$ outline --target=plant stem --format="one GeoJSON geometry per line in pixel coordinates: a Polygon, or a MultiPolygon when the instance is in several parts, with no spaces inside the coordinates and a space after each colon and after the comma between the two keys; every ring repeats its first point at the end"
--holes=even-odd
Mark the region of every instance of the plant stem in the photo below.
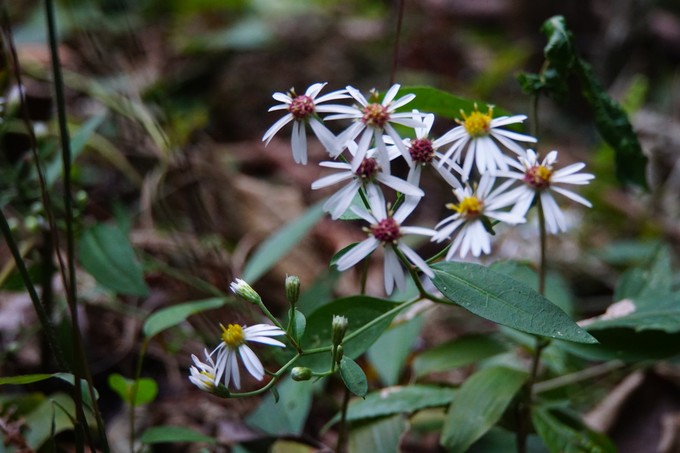
{"type": "Polygon", "coordinates": [[[149,338],[145,338],[142,345],[138,358],[135,370],[134,381],[131,389],[129,421],[129,443],[130,453],[134,453],[135,429],[135,402],[139,387],[139,380],[141,376],[142,365],[149,343],[149,338]]]}
{"type": "Polygon", "coordinates": [[[404,12],[404,0],[399,0],[398,3],[397,16],[397,20],[395,38],[393,56],[392,67],[390,73],[390,87],[395,83],[397,67],[398,67],[399,53],[399,46],[402,27],[404,12]]]}
{"type": "Polygon", "coordinates": [[[345,453],[347,446],[348,432],[346,420],[348,405],[350,398],[350,391],[345,386],[343,399],[341,409],[341,418],[339,423],[338,432],[338,437],[336,447],[336,453],[345,453]]]}
{"type": "Polygon", "coordinates": [[[535,385],[533,389],[535,395],[536,394],[549,391],[596,377],[624,367],[626,366],[625,362],[618,360],[614,360],[607,362],[566,375],[561,376],[548,380],[543,381],[535,385]]]}
{"type": "Polygon", "coordinates": [[[3,210],[0,208],[0,229],[7,245],[15,261],[17,268],[27,290],[43,330],[44,330],[47,341],[60,369],[68,370],[69,368],[65,360],[62,352],[58,345],[53,325],[40,299],[26,267],[19,249],[12,234],[3,210]]]}
{"type": "MultiPolygon", "coordinates": [[[[83,406],[81,390],[81,377],[85,376],[96,419],[100,440],[103,444],[104,451],[108,453],[109,447],[103,422],[96,400],[94,389],[86,360],[79,327],[75,275],[75,264],[73,218],[73,209],[71,179],[71,155],[70,140],[67,123],[63,76],[61,68],[58,45],[55,8],[53,0],[45,0],[45,8],[53,77],[62,151],[64,191],[64,203],[66,230],[68,278],[66,287],[67,299],[71,316],[72,333],[73,337],[74,377],[74,398],[76,410],[77,424],[76,430],[83,431],[92,451],[96,450],[88,428],[83,406]]],[[[76,445],[77,451],[82,451],[84,446],[76,445]]]]}

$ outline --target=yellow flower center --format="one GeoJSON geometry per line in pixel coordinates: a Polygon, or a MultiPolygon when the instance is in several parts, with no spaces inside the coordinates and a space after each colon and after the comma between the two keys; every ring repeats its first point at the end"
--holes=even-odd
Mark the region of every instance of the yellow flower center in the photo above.
{"type": "Polygon", "coordinates": [[[459,124],[462,124],[467,132],[472,137],[479,137],[487,135],[491,128],[491,123],[493,116],[493,107],[490,105],[486,114],[479,111],[476,104],[475,106],[475,110],[468,115],[461,109],[461,113],[463,117],[462,121],[458,120],[459,124]]]}
{"type": "Polygon", "coordinates": [[[540,165],[535,165],[526,170],[524,177],[524,182],[525,182],[533,187],[537,190],[544,189],[550,186],[550,182],[553,172],[552,168],[546,166],[540,165]]]}
{"type": "Polygon", "coordinates": [[[483,202],[474,196],[466,197],[457,205],[452,203],[446,205],[447,208],[455,211],[459,213],[463,218],[468,219],[473,218],[478,216],[482,213],[484,206],[483,202]]]}
{"type": "Polygon", "coordinates": [[[229,324],[225,329],[224,325],[220,324],[222,331],[221,338],[224,343],[230,348],[235,349],[245,343],[245,338],[244,334],[243,329],[240,325],[236,324],[229,324]]]}

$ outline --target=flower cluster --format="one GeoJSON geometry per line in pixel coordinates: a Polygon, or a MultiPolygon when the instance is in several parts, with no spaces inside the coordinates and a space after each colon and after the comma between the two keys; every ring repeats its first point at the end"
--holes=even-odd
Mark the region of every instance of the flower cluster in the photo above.
{"type": "Polygon", "coordinates": [[[407,107],[415,98],[414,94],[399,96],[400,86],[396,83],[382,97],[374,90],[366,96],[352,86],[319,96],[326,83],[315,83],[299,96],[293,88],[287,93],[274,93],[273,98],[281,103],[269,111],[287,111],[264,135],[263,140],[268,143],[288,122],[293,124],[291,143],[294,161],[307,165],[307,125],[311,129],[332,160],[319,163],[333,172],[312,183],[312,190],[342,185],[322,206],[334,218],[358,218],[367,221],[366,239],[345,250],[335,261],[339,271],[347,270],[382,246],[384,250],[384,285],[387,293],[405,286],[404,266],[430,277],[434,274],[427,263],[402,239],[412,234],[428,237],[436,243],[447,242],[446,260],[490,253],[493,228],[497,223],[522,224],[531,205],[540,203],[548,230],[553,233],[566,230],[565,218],[552,194],[557,193],[589,207],[589,201],[561,186],[587,184],[594,176],[579,172],[585,165],[580,163],[556,170],[557,151],[551,151],[541,162],[534,151],[524,147],[536,142],[536,138],[504,128],[521,123],[527,116],[519,115],[494,117],[493,105],[481,110],[476,106],[468,112],[463,111],[453,128],[439,137],[431,137],[435,116],[407,107]],[[445,207],[453,212],[433,228],[402,225],[425,195],[419,184],[424,167],[430,167],[451,186],[454,200],[445,207]],[[406,162],[410,171],[404,179],[392,173],[392,162],[400,158],[406,162]],[[345,128],[334,134],[326,124],[345,120],[345,128]],[[410,130],[403,138],[398,131],[410,130]],[[393,199],[386,196],[388,190],[394,193],[393,199]],[[343,104],[344,100],[352,100],[352,105],[343,104]]]}

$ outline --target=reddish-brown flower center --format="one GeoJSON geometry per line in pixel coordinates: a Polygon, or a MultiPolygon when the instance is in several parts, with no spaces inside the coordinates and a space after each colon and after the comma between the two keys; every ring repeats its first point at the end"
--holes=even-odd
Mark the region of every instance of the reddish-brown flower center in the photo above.
{"type": "Polygon", "coordinates": [[[375,224],[370,227],[370,231],[373,236],[380,241],[384,243],[393,243],[397,241],[401,236],[399,225],[393,218],[389,217],[382,220],[377,224],[375,224]]]}
{"type": "Polygon", "coordinates": [[[423,138],[421,139],[416,139],[411,141],[411,145],[409,149],[410,154],[413,160],[420,163],[425,164],[430,163],[433,159],[435,154],[432,145],[432,143],[429,139],[423,138]]]}
{"type": "Polygon", "coordinates": [[[293,115],[295,119],[301,120],[306,118],[314,113],[315,105],[313,100],[310,96],[306,95],[300,95],[294,97],[292,101],[288,107],[288,111],[293,115]]]}
{"type": "Polygon", "coordinates": [[[371,181],[376,177],[381,168],[378,164],[376,159],[368,157],[363,160],[356,171],[355,174],[361,178],[362,180],[371,181]]]}
{"type": "Polygon", "coordinates": [[[377,103],[371,103],[366,106],[363,111],[362,122],[368,126],[370,126],[382,129],[386,125],[390,118],[390,115],[387,108],[381,104],[377,103]]]}
{"type": "Polygon", "coordinates": [[[523,180],[524,182],[538,190],[544,189],[550,186],[550,180],[553,172],[551,168],[541,165],[534,165],[525,171],[525,174],[523,180]]]}

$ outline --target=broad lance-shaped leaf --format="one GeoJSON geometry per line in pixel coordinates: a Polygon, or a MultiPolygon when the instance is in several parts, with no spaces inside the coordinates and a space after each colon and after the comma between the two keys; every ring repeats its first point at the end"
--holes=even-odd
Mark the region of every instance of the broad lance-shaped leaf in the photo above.
{"type": "Polygon", "coordinates": [[[185,427],[179,426],[156,426],[148,428],[142,435],[140,441],[145,444],[188,442],[203,442],[213,444],[217,443],[216,439],[185,427]]]}
{"type": "Polygon", "coordinates": [[[547,407],[536,407],[532,412],[532,422],[538,434],[543,440],[551,453],[576,452],[616,453],[617,448],[605,435],[590,430],[572,414],[559,408],[552,410],[547,407]]]}
{"type": "Polygon", "coordinates": [[[243,271],[241,278],[251,284],[253,284],[304,238],[306,234],[323,216],[323,200],[307,210],[303,215],[284,226],[267,239],[261,245],[246,264],[243,271]]]}
{"type": "MultiPolygon", "coordinates": [[[[457,390],[447,387],[441,387],[433,385],[415,385],[387,387],[370,393],[363,399],[355,399],[351,401],[347,409],[346,420],[350,421],[361,420],[397,414],[410,414],[425,408],[447,406],[452,402],[457,390]]],[[[331,426],[340,420],[340,413],[327,424],[331,426]]]]}
{"type": "MultiPolygon", "coordinates": [[[[433,113],[438,116],[450,119],[461,119],[461,109],[467,113],[474,111],[475,105],[482,111],[488,110],[488,104],[459,97],[447,92],[433,88],[424,86],[413,86],[411,87],[402,87],[399,91],[399,96],[410,94],[415,94],[416,98],[407,105],[404,109],[417,109],[422,112],[429,113],[433,113]]],[[[496,116],[507,115],[506,111],[500,108],[494,108],[494,112],[496,116]]]]}
{"type": "Polygon", "coordinates": [[[443,262],[432,265],[435,275],[433,282],[445,297],[475,314],[491,321],[529,333],[558,339],[584,343],[597,343],[596,339],[574,322],[565,312],[527,285],[503,274],[495,272],[480,264],[455,262],[443,262]]]}
{"type": "Polygon", "coordinates": [[[149,290],[144,280],[143,270],[135,255],[131,244],[128,238],[117,226],[105,224],[99,224],[84,231],[79,243],[79,249],[80,261],[83,267],[89,273],[103,286],[121,294],[144,296],[148,295],[149,290]]]}
{"type": "Polygon", "coordinates": [[[528,377],[526,372],[501,366],[482,369],[473,375],[463,383],[450,407],[442,432],[440,443],[451,453],[464,452],[499,420],[505,410],[528,377]]]}
{"type": "Polygon", "coordinates": [[[190,316],[206,310],[215,309],[223,306],[226,302],[226,298],[214,298],[206,300],[182,303],[161,309],[151,314],[146,320],[143,327],[144,334],[148,339],[159,333],[184,321],[190,316]]]}
{"type": "Polygon", "coordinates": [[[368,390],[368,385],[366,376],[361,367],[353,360],[346,356],[344,356],[339,363],[341,377],[347,389],[356,395],[363,398],[366,394],[368,390]]]}

